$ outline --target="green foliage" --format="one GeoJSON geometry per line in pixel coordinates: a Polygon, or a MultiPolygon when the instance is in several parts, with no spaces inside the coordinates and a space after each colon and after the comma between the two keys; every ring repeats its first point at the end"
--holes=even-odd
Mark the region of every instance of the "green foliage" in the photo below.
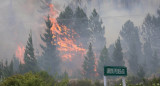
{"type": "Polygon", "coordinates": [[[35,59],[33,44],[32,39],[32,35],[30,32],[29,36],[25,50],[24,56],[24,60],[25,64],[21,64],[19,65],[19,69],[20,73],[25,73],[30,71],[35,72],[36,72],[40,69],[38,67],[36,57],[35,59]]]}
{"type": "Polygon", "coordinates": [[[60,65],[61,59],[60,61],[59,53],[56,47],[57,47],[55,44],[55,40],[51,37],[53,37],[53,35],[51,30],[52,24],[50,20],[50,18],[49,15],[46,21],[46,25],[47,29],[46,27],[45,32],[43,35],[44,36],[41,36],[42,41],[46,44],[44,45],[40,45],[42,49],[43,50],[42,55],[39,61],[39,65],[41,66],[42,70],[46,70],[45,71],[49,72],[49,74],[55,75],[55,74],[60,72],[60,65]]]}
{"type": "Polygon", "coordinates": [[[105,45],[103,49],[101,52],[98,62],[97,71],[101,79],[103,77],[104,71],[104,66],[108,66],[111,65],[111,61],[109,57],[108,49],[106,47],[105,45]]]}
{"type": "Polygon", "coordinates": [[[0,63],[0,76],[2,79],[10,76],[14,74],[13,67],[13,61],[12,59],[10,64],[9,65],[7,59],[4,65],[3,61],[3,59],[0,63]]]}
{"type": "Polygon", "coordinates": [[[94,53],[92,49],[92,44],[90,43],[87,54],[84,59],[83,65],[84,75],[86,78],[93,78],[95,75],[95,70],[94,72],[95,64],[95,58],[94,53]]]}
{"type": "Polygon", "coordinates": [[[0,83],[0,86],[47,86],[48,84],[44,82],[42,78],[40,78],[40,76],[32,74],[33,73],[27,73],[23,75],[15,75],[11,77],[9,77],[4,80],[0,83]]]}
{"type": "Polygon", "coordinates": [[[25,73],[24,75],[20,75],[20,74],[9,77],[5,79],[1,82],[0,81],[0,86],[67,86],[68,82],[69,82],[68,79],[64,79],[60,81],[55,80],[52,76],[48,75],[48,74],[47,72],[43,72],[43,71],[38,73],[34,73],[28,72],[30,73],[25,73]]]}
{"type": "Polygon", "coordinates": [[[112,65],[120,66],[124,66],[125,62],[124,63],[123,56],[122,49],[120,41],[120,37],[119,37],[116,42],[115,45],[113,53],[113,58],[114,64],[112,65]]]}

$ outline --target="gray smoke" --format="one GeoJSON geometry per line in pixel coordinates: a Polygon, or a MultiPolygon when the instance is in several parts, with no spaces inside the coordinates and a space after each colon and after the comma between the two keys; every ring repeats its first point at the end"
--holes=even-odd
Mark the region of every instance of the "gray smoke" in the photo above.
{"type": "Polygon", "coordinates": [[[82,7],[89,17],[89,16],[95,7],[102,19],[103,23],[103,25],[106,27],[105,36],[107,40],[107,46],[115,42],[119,35],[119,31],[121,30],[123,24],[129,19],[134,22],[135,26],[140,26],[145,18],[146,14],[150,13],[151,14],[155,14],[157,9],[158,8],[160,4],[160,0],[51,0],[22,0],[0,0],[0,34],[0,58],[3,59],[7,59],[12,58],[12,57],[16,50],[18,45],[26,45],[26,43],[30,29],[32,30],[33,36],[33,40],[35,51],[36,53],[37,49],[40,51],[42,50],[39,47],[40,42],[41,44],[40,34],[44,33],[44,29],[45,25],[43,17],[47,15],[48,13],[48,8],[46,8],[46,4],[45,3],[53,3],[56,9],[60,10],[58,11],[63,11],[66,6],[70,5],[71,7],[75,7],[79,6],[82,7]],[[41,1],[45,2],[43,4],[41,1]]]}

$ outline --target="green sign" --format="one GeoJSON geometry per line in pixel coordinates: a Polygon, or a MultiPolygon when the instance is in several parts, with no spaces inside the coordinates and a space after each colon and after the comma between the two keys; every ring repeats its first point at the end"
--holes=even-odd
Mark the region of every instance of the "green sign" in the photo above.
{"type": "Polygon", "coordinates": [[[127,68],[123,66],[105,66],[104,69],[104,75],[107,76],[127,76],[127,68]]]}

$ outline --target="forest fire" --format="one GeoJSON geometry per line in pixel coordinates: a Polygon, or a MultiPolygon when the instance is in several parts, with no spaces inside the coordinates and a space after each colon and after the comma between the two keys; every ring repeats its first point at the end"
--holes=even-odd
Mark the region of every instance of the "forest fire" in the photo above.
{"type": "Polygon", "coordinates": [[[50,17],[51,15],[50,19],[52,23],[53,24],[51,29],[53,34],[54,34],[53,39],[55,39],[57,46],[58,44],[58,49],[60,52],[61,57],[63,61],[68,60],[72,61],[71,60],[73,59],[71,58],[75,56],[75,54],[79,54],[82,55],[84,54],[86,50],[83,47],[82,49],[82,44],[77,45],[76,43],[76,39],[75,38],[80,36],[74,31],[75,30],[70,29],[63,25],[60,26],[57,22],[56,19],[57,16],[58,18],[58,11],[56,9],[52,9],[54,8],[53,4],[51,4],[49,5],[50,9],[50,17]]]}
{"type": "Polygon", "coordinates": [[[22,65],[23,64],[25,63],[24,60],[24,54],[25,50],[24,46],[21,46],[19,45],[16,51],[16,57],[18,58],[22,65]]]}
{"type": "MultiPolygon", "coordinates": [[[[95,65],[94,66],[95,76],[98,76],[97,68],[98,62],[98,58],[95,58],[95,65]]],[[[95,55],[96,57],[96,54],[95,55]]]]}

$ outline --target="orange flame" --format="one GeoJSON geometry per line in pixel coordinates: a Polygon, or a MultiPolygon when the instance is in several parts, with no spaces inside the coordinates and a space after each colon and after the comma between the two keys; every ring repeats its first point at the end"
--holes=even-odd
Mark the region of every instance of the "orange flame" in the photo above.
{"type": "Polygon", "coordinates": [[[83,52],[84,54],[86,50],[83,47],[82,49],[82,44],[77,45],[76,43],[76,39],[75,38],[80,36],[72,29],[70,29],[63,25],[60,26],[57,22],[56,19],[58,16],[58,11],[56,9],[52,9],[54,8],[53,4],[49,4],[50,10],[50,17],[51,15],[50,19],[53,24],[51,29],[53,34],[54,34],[53,39],[55,39],[57,43],[58,47],[59,52],[60,50],[61,57],[63,61],[68,60],[72,61],[72,57],[76,56],[74,55],[76,54],[80,53],[78,54],[83,55],[83,52]]]}
{"type": "MultiPolygon", "coordinates": [[[[95,67],[94,65],[95,76],[98,76],[97,67],[98,63],[98,59],[99,58],[95,58],[95,67]]],[[[96,57],[96,53],[95,56],[96,57]]]]}
{"type": "Polygon", "coordinates": [[[24,59],[24,54],[25,50],[24,46],[18,46],[17,50],[16,51],[16,56],[19,60],[21,63],[21,64],[25,64],[24,59]]]}

